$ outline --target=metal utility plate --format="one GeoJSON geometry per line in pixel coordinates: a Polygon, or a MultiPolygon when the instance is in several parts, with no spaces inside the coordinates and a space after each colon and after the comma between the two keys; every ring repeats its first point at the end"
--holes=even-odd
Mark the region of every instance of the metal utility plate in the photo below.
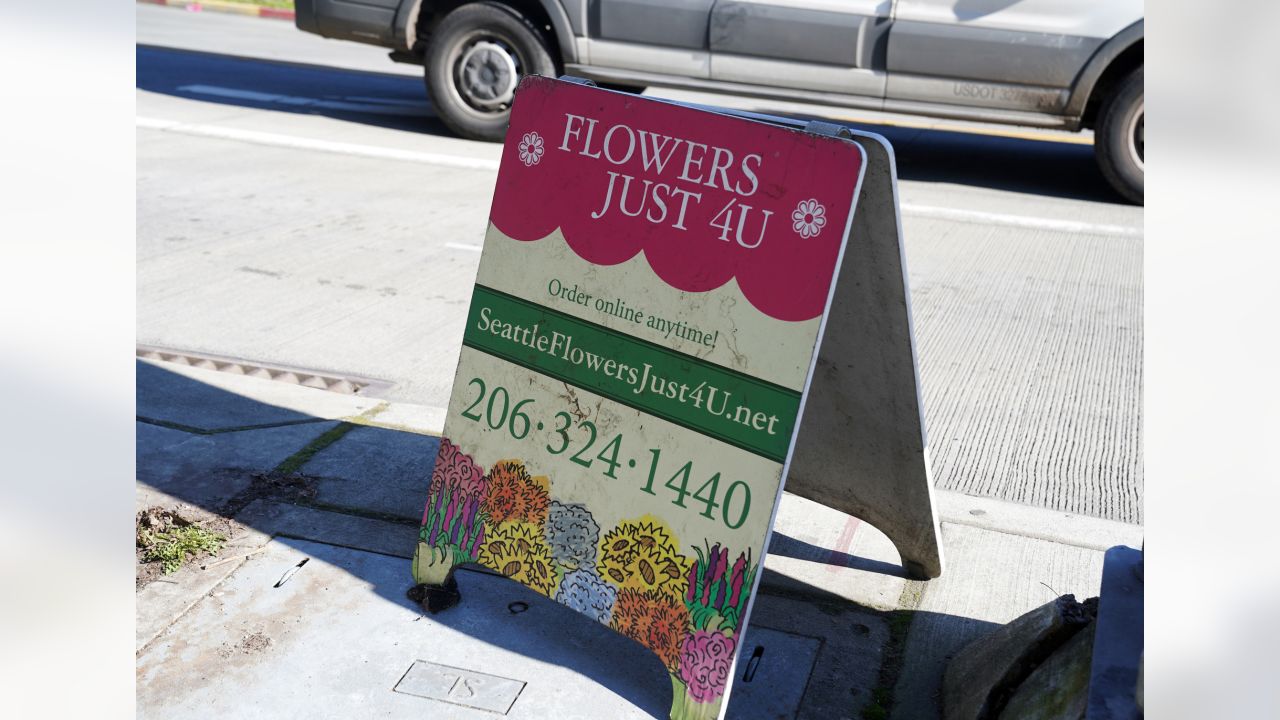
{"type": "Polygon", "coordinates": [[[809,679],[822,643],[820,639],[752,625],[748,629],[740,649],[736,675],[730,698],[727,718],[797,718],[809,679]]]}
{"type": "Polygon", "coordinates": [[[526,683],[521,681],[425,661],[416,661],[396,685],[393,691],[507,715],[526,683]]]}

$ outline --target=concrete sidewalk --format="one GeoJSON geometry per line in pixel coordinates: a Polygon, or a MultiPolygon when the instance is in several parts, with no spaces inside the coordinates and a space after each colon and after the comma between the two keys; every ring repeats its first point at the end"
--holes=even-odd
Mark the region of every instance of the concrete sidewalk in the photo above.
{"type": "MultiPolygon", "coordinates": [[[[443,417],[442,410],[320,390],[274,380],[158,361],[138,361],[136,510],[159,506],[193,516],[220,515],[235,521],[220,564],[193,564],[140,588],[137,594],[137,704],[139,717],[366,717],[665,718],[672,692],[659,662],[642,647],[526,589],[481,571],[460,571],[461,605],[430,617],[404,596],[412,583],[409,566],[443,417]]],[[[939,503],[948,568],[944,577],[925,583],[905,580],[892,545],[876,528],[790,494],[784,498],[732,696],[730,718],[938,718],[937,693],[946,659],[968,641],[1062,594],[1097,595],[1105,548],[1119,544],[1141,546],[1142,527],[941,491],[939,503]]]]}

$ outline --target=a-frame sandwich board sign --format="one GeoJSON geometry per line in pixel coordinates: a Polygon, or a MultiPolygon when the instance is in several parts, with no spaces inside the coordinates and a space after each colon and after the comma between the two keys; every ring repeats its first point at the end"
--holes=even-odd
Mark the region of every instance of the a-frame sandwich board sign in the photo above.
{"type": "Polygon", "coordinates": [[[530,76],[517,91],[455,379],[413,567],[416,582],[445,587],[455,567],[478,562],[638,641],[659,656],[674,687],[671,718],[723,718],[736,661],[819,352],[867,161],[863,147],[850,140],[598,89],[585,84],[530,76]]]}

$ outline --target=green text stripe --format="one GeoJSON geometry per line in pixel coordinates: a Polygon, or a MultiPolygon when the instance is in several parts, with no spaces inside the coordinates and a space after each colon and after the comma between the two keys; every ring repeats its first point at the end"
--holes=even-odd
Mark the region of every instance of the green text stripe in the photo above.
{"type": "Polygon", "coordinates": [[[780,463],[785,456],[799,408],[799,393],[676,351],[606,328],[477,284],[474,291],[464,337],[464,345],[594,393],[780,463]]]}

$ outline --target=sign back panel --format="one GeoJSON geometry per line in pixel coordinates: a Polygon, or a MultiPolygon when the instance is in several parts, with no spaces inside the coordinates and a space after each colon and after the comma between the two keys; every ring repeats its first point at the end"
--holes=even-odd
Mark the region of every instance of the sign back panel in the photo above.
{"type": "Polygon", "coordinates": [[[557,80],[528,76],[516,96],[455,381],[414,562],[416,581],[441,586],[458,565],[478,562],[641,643],[659,657],[673,681],[673,718],[721,718],[740,640],[744,632],[850,224],[864,161],[863,149],[852,142],[557,80]]]}

